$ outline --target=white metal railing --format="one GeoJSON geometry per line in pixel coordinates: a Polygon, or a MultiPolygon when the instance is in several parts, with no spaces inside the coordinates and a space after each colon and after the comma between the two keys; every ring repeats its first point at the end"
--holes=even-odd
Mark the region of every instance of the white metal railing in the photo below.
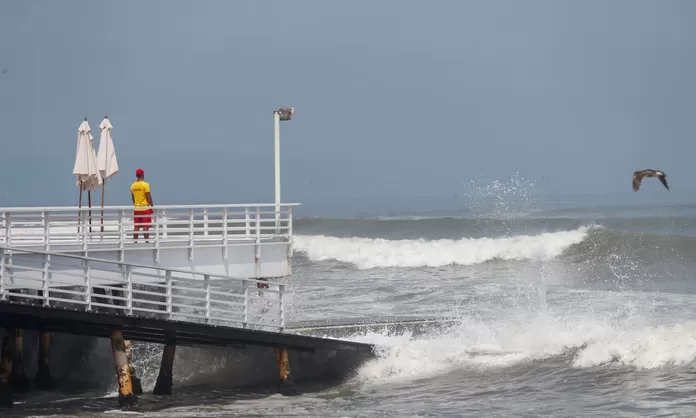
{"type": "Polygon", "coordinates": [[[0,300],[8,302],[33,302],[44,306],[77,309],[89,311],[111,309],[121,314],[243,328],[264,329],[283,332],[285,326],[285,284],[251,279],[243,279],[220,275],[126,263],[67,254],[4,247],[0,246],[0,300]],[[19,282],[36,281],[30,288],[18,289],[15,284],[19,282]],[[83,284],[74,286],[74,278],[80,278],[83,284]],[[60,280],[71,279],[68,287],[60,280]]]}
{"type": "Polygon", "coordinates": [[[116,206],[84,208],[62,207],[0,208],[0,244],[10,247],[38,247],[50,252],[53,246],[73,246],[86,251],[94,248],[128,250],[146,247],[159,249],[161,245],[168,248],[221,247],[252,243],[260,244],[281,240],[289,241],[292,234],[292,207],[299,204],[282,204],[277,216],[275,204],[244,204],[240,205],[172,205],[155,207],[148,223],[142,223],[148,230],[134,231],[134,215],[133,206],[116,206]],[[144,234],[149,234],[146,240],[144,234]]]}

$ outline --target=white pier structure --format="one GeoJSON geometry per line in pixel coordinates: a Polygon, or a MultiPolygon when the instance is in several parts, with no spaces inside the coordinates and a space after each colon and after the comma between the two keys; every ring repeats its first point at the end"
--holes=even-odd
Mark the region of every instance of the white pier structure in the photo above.
{"type": "MultiPolygon", "coordinates": [[[[134,240],[133,206],[115,206],[84,208],[58,207],[0,208],[0,246],[7,247],[12,255],[12,248],[30,251],[11,257],[47,258],[56,253],[66,254],[158,268],[188,270],[192,278],[202,278],[201,273],[246,279],[264,279],[291,275],[292,243],[292,208],[299,204],[282,204],[277,212],[274,204],[245,204],[241,205],[185,205],[155,206],[149,231],[138,230],[138,240],[134,240]],[[150,233],[148,243],[144,237],[144,232],[150,233]]],[[[49,287],[84,284],[84,279],[71,274],[83,270],[82,261],[74,263],[75,270],[58,282],[49,282],[49,287]]],[[[18,280],[11,286],[36,288],[35,282],[18,280]]]]}
{"type": "Polygon", "coordinates": [[[124,263],[69,254],[61,254],[12,248],[0,246],[0,302],[30,302],[34,305],[86,312],[111,311],[115,314],[238,328],[283,332],[285,328],[285,284],[237,278],[218,274],[194,273],[185,270],[124,263]],[[94,292],[96,288],[111,290],[111,294],[94,292]],[[259,292],[258,284],[267,285],[259,292]]]}

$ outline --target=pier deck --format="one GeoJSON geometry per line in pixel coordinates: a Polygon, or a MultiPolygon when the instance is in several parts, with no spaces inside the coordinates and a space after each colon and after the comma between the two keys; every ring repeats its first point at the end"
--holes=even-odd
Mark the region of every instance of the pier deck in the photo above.
{"type": "Polygon", "coordinates": [[[182,346],[224,346],[239,347],[256,346],[288,349],[303,352],[315,352],[321,350],[348,351],[370,353],[373,349],[372,345],[330,338],[322,338],[282,332],[276,332],[188,322],[180,320],[172,320],[84,311],[40,306],[24,303],[0,302],[0,326],[7,328],[19,328],[61,333],[109,338],[113,329],[118,328],[123,330],[124,337],[130,340],[182,346]]]}
{"type": "Polygon", "coordinates": [[[19,248],[0,247],[0,326],[102,337],[108,337],[114,328],[122,329],[125,337],[132,340],[183,345],[216,345],[229,346],[250,345],[285,348],[301,351],[331,350],[350,351],[371,351],[370,345],[332,339],[286,333],[285,283],[249,279],[132,264],[62,253],[40,252],[19,248]],[[17,288],[16,282],[36,282],[28,288],[17,288]],[[69,275],[71,284],[80,281],[81,285],[67,285],[60,280],[69,275]]]}
{"type": "Polygon", "coordinates": [[[53,207],[23,208],[0,208],[0,245],[38,251],[67,253],[133,263],[217,273],[238,277],[260,278],[289,276],[291,272],[292,244],[292,208],[298,204],[281,204],[278,214],[273,204],[243,204],[239,205],[180,205],[158,206],[153,209],[147,243],[141,230],[136,241],[134,234],[133,208],[129,206],[110,206],[102,208],[53,207]]]}

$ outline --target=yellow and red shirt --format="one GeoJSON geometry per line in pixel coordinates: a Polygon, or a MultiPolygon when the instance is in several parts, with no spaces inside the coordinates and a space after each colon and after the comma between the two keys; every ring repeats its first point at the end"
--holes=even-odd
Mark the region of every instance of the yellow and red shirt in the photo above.
{"type": "Polygon", "coordinates": [[[134,198],[134,205],[136,210],[140,210],[149,208],[149,204],[147,199],[146,194],[150,192],[150,188],[149,184],[143,180],[136,180],[131,186],[131,192],[134,198]]]}

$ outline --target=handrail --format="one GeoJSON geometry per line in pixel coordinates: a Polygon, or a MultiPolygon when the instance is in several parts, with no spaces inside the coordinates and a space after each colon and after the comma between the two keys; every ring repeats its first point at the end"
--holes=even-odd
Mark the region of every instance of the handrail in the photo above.
{"type": "MultiPolygon", "coordinates": [[[[132,211],[134,209],[133,205],[127,205],[125,206],[96,206],[88,207],[84,206],[80,207],[74,206],[37,207],[0,207],[0,212],[4,212],[59,211],[85,211],[117,210],[128,210],[132,211]]],[[[271,203],[266,203],[260,204],[253,203],[249,204],[209,204],[181,205],[155,205],[152,209],[197,209],[212,208],[216,209],[229,208],[266,207],[270,207],[275,208],[275,204],[271,203]]],[[[287,207],[300,206],[302,203],[282,203],[280,207],[287,207]]]]}
{"type": "Polygon", "coordinates": [[[221,279],[233,281],[246,281],[266,285],[269,281],[262,280],[258,280],[251,278],[242,278],[230,276],[222,274],[201,272],[178,268],[174,268],[166,267],[166,268],[149,265],[127,262],[116,261],[94,257],[89,257],[66,253],[60,253],[37,250],[30,250],[21,248],[9,247],[0,244],[0,258],[4,250],[6,255],[9,250],[11,256],[13,252],[44,255],[51,256],[58,256],[62,258],[96,262],[113,265],[117,265],[121,267],[129,266],[135,268],[154,270],[162,270],[177,273],[196,276],[203,276],[205,275],[221,279]]]}
{"type": "Polygon", "coordinates": [[[150,266],[75,255],[0,246],[0,300],[6,303],[41,303],[44,307],[77,309],[89,312],[96,311],[115,310],[117,314],[211,324],[230,327],[269,329],[281,332],[285,329],[285,283],[232,277],[221,274],[150,266]],[[191,279],[192,275],[202,276],[202,280],[191,279]],[[264,285],[261,290],[259,283],[264,285]]]}
{"type": "MultiPolygon", "coordinates": [[[[71,251],[118,250],[122,262],[124,253],[144,248],[155,248],[155,259],[159,261],[160,249],[192,249],[204,246],[226,248],[238,245],[263,245],[267,242],[284,242],[290,244],[292,208],[299,204],[282,204],[280,212],[276,213],[274,204],[235,204],[231,205],[166,205],[153,207],[152,215],[135,215],[133,206],[111,206],[86,208],[66,207],[0,208],[0,243],[10,247],[42,247],[46,251],[53,250],[52,245],[72,246],[71,251]],[[148,230],[138,229],[141,225],[148,230]]],[[[191,262],[195,252],[190,251],[191,262]]],[[[224,256],[227,260],[227,250],[224,256]]]]}

